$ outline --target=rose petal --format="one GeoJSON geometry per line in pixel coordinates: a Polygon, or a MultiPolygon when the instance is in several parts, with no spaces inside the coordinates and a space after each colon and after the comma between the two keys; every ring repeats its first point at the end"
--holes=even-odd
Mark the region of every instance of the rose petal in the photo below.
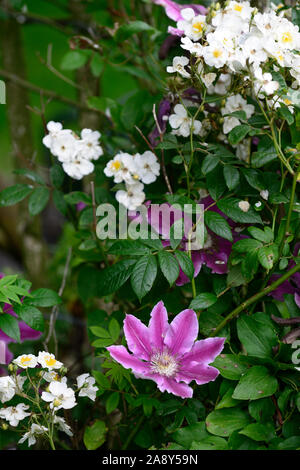
{"type": "Polygon", "coordinates": [[[111,346],[106,348],[110,353],[111,357],[121,364],[124,368],[128,369],[132,369],[133,372],[137,374],[142,375],[146,374],[149,370],[148,364],[144,363],[137,358],[130,354],[124,346],[111,346]]]}
{"type": "Polygon", "coordinates": [[[166,333],[165,341],[164,342],[166,346],[168,346],[170,353],[176,355],[182,355],[190,350],[198,334],[198,330],[199,326],[196,314],[193,310],[187,309],[178,314],[172,322],[169,327],[166,333]]]}
{"type": "Polygon", "coordinates": [[[166,331],[168,327],[168,314],[163,302],[161,301],[156,304],[151,313],[151,318],[149,324],[149,333],[150,341],[152,348],[156,348],[162,350],[163,348],[166,331]]]}
{"type": "Polygon", "coordinates": [[[126,315],[124,322],[124,331],[128,346],[129,350],[141,359],[149,360],[151,353],[151,348],[149,338],[149,331],[147,327],[137,318],[132,315],[126,315]]]}

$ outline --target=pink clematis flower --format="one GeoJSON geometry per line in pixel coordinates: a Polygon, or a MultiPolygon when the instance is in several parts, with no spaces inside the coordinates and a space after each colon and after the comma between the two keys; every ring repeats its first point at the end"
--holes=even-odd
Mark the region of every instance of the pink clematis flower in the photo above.
{"type": "Polygon", "coordinates": [[[124,322],[124,331],[130,353],[124,346],[111,346],[106,349],[110,352],[111,357],[128,369],[132,369],[135,377],[154,380],[161,392],[166,391],[182,398],[191,398],[194,390],[188,385],[194,379],[199,386],[215,380],[219,373],[217,369],[209,365],[222,351],[225,339],[219,337],[196,341],[198,334],[198,322],[196,314],[193,310],[187,309],[178,314],[169,325],[168,320],[168,314],[162,300],[153,308],[148,328],[139,319],[132,315],[126,315],[124,322]]]}

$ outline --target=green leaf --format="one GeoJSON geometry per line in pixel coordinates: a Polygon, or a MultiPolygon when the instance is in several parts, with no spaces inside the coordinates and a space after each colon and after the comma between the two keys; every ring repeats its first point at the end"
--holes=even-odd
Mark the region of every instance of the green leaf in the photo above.
{"type": "Polygon", "coordinates": [[[243,375],[234,391],[232,397],[236,399],[245,400],[255,400],[273,395],[276,391],[278,387],[278,383],[276,378],[272,375],[270,373],[266,367],[262,366],[253,366],[243,375]]]}
{"type": "Polygon", "coordinates": [[[212,211],[207,210],[209,211],[205,211],[204,216],[205,225],[212,231],[221,237],[230,241],[233,241],[232,234],[230,227],[228,223],[219,213],[212,211]]]}
{"type": "Polygon", "coordinates": [[[88,450],[94,450],[100,447],[105,441],[105,435],[107,430],[106,427],[105,422],[100,420],[98,420],[91,426],[87,426],[85,429],[83,440],[85,445],[88,450]]]}
{"type": "Polygon", "coordinates": [[[160,251],[158,254],[158,258],[160,267],[165,277],[171,286],[176,280],[178,277],[180,272],[178,263],[176,259],[171,253],[164,251],[160,251]]]}
{"type": "Polygon", "coordinates": [[[105,389],[110,388],[110,383],[106,376],[102,373],[98,371],[94,370],[93,369],[92,373],[97,383],[101,388],[105,389]]]}
{"type": "Polygon", "coordinates": [[[239,125],[232,129],[228,135],[228,140],[231,145],[235,145],[239,143],[241,140],[245,138],[248,133],[251,129],[252,128],[248,125],[244,124],[243,125],[239,125]]]}
{"type": "Polygon", "coordinates": [[[44,321],[43,314],[36,308],[30,305],[23,305],[19,306],[15,306],[14,308],[15,312],[19,315],[20,319],[22,320],[29,326],[33,329],[39,331],[43,332],[44,330],[44,321]]]}
{"type": "Polygon", "coordinates": [[[97,278],[98,287],[96,291],[97,296],[102,297],[110,294],[118,290],[128,279],[133,271],[136,260],[132,259],[127,259],[119,262],[109,267],[102,270],[97,278]]]}
{"type": "Polygon", "coordinates": [[[119,404],[120,396],[119,392],[114,392],[110,394],[106,402],[106,413],[109,414],[117,408],[118,404],[119,404]]]}
{"type": "Polygon", "coordinates": [[[240,356],[232,354],[222,354],[216,358],[212,365],[218,369],[223,377],[230,380],[239,380],[243,374],[247,371],[248,367],[241,359],[240,356]]]}
{"type": "Polygon", "coordinates": [[[64,70],[75,70],[81,67],[86,63],[88,59],[88,55],[82,52],[78,51],[68,51],[64,56],[61,62],[61,69],[64,70]]]}
{"type": "Polygon", "coordinates": [[[64,194],[63,192],[58,190],[59,189],[54,189],[53,193],[52,194],[53,201],[57,209],[64,215],[66,215],[68,209],[67,204],[64,198],[64,194]]]}
{"type": "Polygon", "coordinates": [[[228,447],[227,441],[223,438],[214,436],[211,436],[205,439],[204,439],[200,442],[193,441],[191,445],[190,450],[226,450],[228,447]]]}
{"type": "Polygon", "coordinates": [[[41,288],[36,290],[31,293],[32,296],[30,300],[30,304],[35,306],[44,307],[51,307],[59,304],[63,301],[62,300],[55,291],[45,288],[41,288]]]}
{"type": "Polygon", "coordinates": [[[176,258],[179,263],[182,270],[190,280],[192,280],[194,275],[194,266],[192,261],[189,256],[184,252],[176,249],[175,254],[176,258]]]}
{"type": "Polygon", "coordinates": [[[199,442],[203,439],[210,437],[206,430],[204,422],[199,422],[189,426],[185,426],[177,430],[172,434],[172,438],[176,442],[184,447],[184,449],[189,449],[193,441],[199,442]]]}
{"type": "Polygon", "coordinates": [[[271,398],[262,398],[262,399],[251,401],[248,408],[249,409],[249,413],[256,421],[261,422],[269,422],[276,411],[275,406],[272,401],[271,398]]]}
{"type": "Polygon", "coordinates": [[[54,187],[58,189],[62,186],[63,182],[64,182],[65,174],[60,164],[55,164],[51,167],[50,171],[50,175],[51,181],[54,187]]]}
{"type": "Polygon", "coordinates": [[[157,263],[155,257],[152,255],[146,255],[139,259],[134,268],[131,277],[131,284],[133,289],[140,301],[151,289],[155,280],[157,273],[157,263]]]}
{"type": "Polygon", "coordinates": [[[248,231],[251,235],[254,238],[264,243],[269,243],[273,241],[274,239],[274,234],[271,228],[269,227],[264,227],[264,230],[262,230],[256,227],[248,227],[248,231]]]}
{"type": "Polygon", "coordinates": [[[225,165],[223,170],[224,174],[225,181],[227,186],[230,191],[237,187],[239,183],[240,180],[239,173],[238,169],[235,168],[229,165],[225,165]]]}
{"type": "Polygon", "coordinates": [[[109,323],[109,327],[108,327],[110,335],[111,335],[113,342],[116,342],[119,337],[120,333],[120,329],[121,331],[118,321],[114,318],[112,318],[109,323]]]}
{"type": "Polygon", "coordinates": [[[0,206],[10,206],[16,204],[20,202],[24,199],[32,192],[33,188],[32,186],[24,184],[17,184],[6,188],[0,192],[0,206]]]}
{"type": "Polygon", "coordinates": [[[272,357],[272,347],[277,345],[278,339],[275,331],[266,320],[264,322],[265,316],[255,314],[251,316],[242,315],[237,321],[237,330],[239,339],[249,355],[264,358],[272,357]]]}
{"type": "Polygon", "coordinates": [[[275,433],[273,428],[272,425],[269,425],[257,423],[251,423],[239,432],[239,434],[245,435],[253,440],[258,441],[263,441],[267,442],[271,440],[271,439],[275,437],[275,433]]]}
{"type": "Polygon", "coordinates": [[[11,338],[12,338],[18,342],[20,342],[20,331],[18,321],[14,316],[7,314],[0,314],[0,330],[2,330],[5,334],[11,338]]]}
{"type": "Polygon", "coordinates": [[[203,174],[205,175],[209,173],[214,170],[219,163],[220,159],[217,156],[209,154],[203,160],[201,168],[203,174]]]}
{"type": "Polygon", "coordinates": [[[21,169],[14,170],[14,172],[15,174],[23,176],[39,184],[44,185],[46,184],[43,178],[37,173],[33,171],[28,169],[23,168],[21,169]]]}
{"type": "Polygon", "coordinates": [[[49,196],[50,196],[49,190],[45,187],[37,187],[32,193],[29,198],[28,204],[29,212],[32,216],[34,216],[40,213],[46,206],[49,200],[49,196]]]}
{"type": "Polygon", "coordinates": [[[208,415],[206,419],[206,423],[208,431],[213,434],[219,436],[223,437],[227,437],[231,435],[234,431],[239,430],[243,428],[249,424],[249,417],[246,412],[238,408],[229,408],[227,409],[215,410],[208,415]]]}
{"type": "Polygon", "coordinates": [[[147,254],[151,253],[150,252],[149,248],[147,247],[139,241],[137,240],[119,240],[115,242],[114,242],[112,246],[110,247],[109,252],[110,254],[126,256],[133,256],[131,255],[139,256],[147,254]]]}
{"type": "Polygon", "coordinates": [[[191,301],[189,307],[191,309],[197,310],[202,309],[206,309],[216,303],[218,299],[217,296],[211,293],[202,293],[198,295],[191,301]]]}
{"type": "Polygon", "coordinates": [[[233,246],[233,250],[239,253],[252,252],[257,250],[262,247],[262,243],[256,240],[248,238],[237,241],[233,246]]]}
{"type": "Polygon", "coordinates": [[[64,196],[65,199],[68,204],[77,204],[81,202],[88,204],[91,204],[92,201],[90,196],[83,192],[78,191],[74,191],[74,192],[69,193],[64,196]]]}
{"type": "Polygon", "coordinates": [[[89,328],[95,336],[102,338],[109,339],[111,339],[111,336],[109,332],[105,329],[99,326],[91,326],[89,328]]]}
{"type": "Polygon", "coordinates": [[[221,199],[217,204],[217,207],[223,212],[231,219],[236,222],[248,224],[249,223],[263,223],[260,216],[251,206],[247,212],[242,211],[239,206],[240,199],[232,198],[221,199]]]}
{"type": "Polygon", "coordinates": [[[121,42],[119,41],[123,41],[127,39],[134,34],[136,34],[142,32],[149,32],[151,33],[158,32],[155,28],[144,22],[139,20],[128,22],[127,22],[119,27],[114,37],[116,41],[121,42]]]}
{"type": "Polygon", "coordinates": [[[263,151],[259,151],[252,153],[251,158],[251,163],[253,167],[258,168],[262,167],[271,162],[277,158],[277,154],[275,149],[274,147],[270,147],[269,149],[263,151]]]}
{"type": "Polygon", "coordinates": [[[267,246],[263,247],[258,250],[258,259],[260,263],[263,267],[269,271],[272,268],[278,257],[278,249],[277,245],[273,245],[271,246],[267,246]]]}

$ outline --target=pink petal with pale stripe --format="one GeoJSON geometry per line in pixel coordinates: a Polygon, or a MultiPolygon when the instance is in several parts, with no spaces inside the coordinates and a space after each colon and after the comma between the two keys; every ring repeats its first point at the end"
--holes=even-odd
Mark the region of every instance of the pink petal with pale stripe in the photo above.
{"type": "Polygon", "coordinates": [[[196,314],[193,310],[187,309],[178,314],[174,319],[167,330],[165,340],[165,344],[168,348],[171,354],[175,355],[180,356],[189,351],[192,347],[194,342],[198,335],[198,328],[199,330],[198,320],[196,314]]]}
{"type": "Polygon", "coordinates": [[[161,392],[167,391],[167,392],[177,396],[180,396],[182,398],[191,398],[193,394],[193,389],[187,385],[185,384],[176,382],[174,379],[167,378],[165,377],[160,385],[158,383],[158,387],[161,392]]]}
{"type": "Polygon", "coordinates": [[[126,315],[124,322],[124,331],[127,343],[130,350],[133,353],[139,358],[142,359],[149,360],[151,353],[151,349],[149,337],[149,331],[147,327],[137,318],[132,315],[126,315]]]}
{"type": "Polygon", "coordinates": [[[120,345],[121,346],[111,346],[106,348],[109,352],[112,358],[121,364],[124,368],[128,369],[132,369],[133,372],[140,375],[146,375],[149,370],[149,365],[141,361],[129,353],[125,347],[120,345]]]}
{"type": "Polygon", "coordinates": [[[198,385],[202,385],[215,380],[219,373],[218,369],[214,368],[215,367],[205,365],[192,363],[192,364],[184,366],[176,375],[175,379],[179,381],[183,381],[188,384],[194,379],[198,385]]]}
{"type": "Polygon", "coordinates": [[[164,340],[166,332],[169,326],[168,323],[168,314],[163,302],[161,301],[157,304],[156,304],[151,313],[151,317],[148,330],[149,330],[150,341],[152,348],[162,351],[164,344],[164,340]]]}
{"type": "Polygon", "coordinates": [[[209,338],[202,340],[196,342],[192,347],[191,351],[185,354],[181,361],[182,365],[186,362],[195,362],[205,364],[209,364],[214,361],[215,358],[220,354],[223,349],[226,338],[222,338],[216,337],[218,338],[209,338]]]}

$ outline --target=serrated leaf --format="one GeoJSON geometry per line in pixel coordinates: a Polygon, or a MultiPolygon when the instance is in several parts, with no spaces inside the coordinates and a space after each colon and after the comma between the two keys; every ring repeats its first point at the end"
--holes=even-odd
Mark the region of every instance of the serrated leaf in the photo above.
{"type": "Polygon", "coordinates": [[[45,187],[37,187],[31,194],[28,201],[28,205],[29,213],[33,216],[38,215],[46,206],[49,200],[50,194],[49,190],[45,187]]]}
{"type": "Polygon", "coordinates": [[[139,259],[134,268],[131,277],[131,284],[133,289],[140,301],[151,289],[155,280],[157,273],[157,263],[155,257],[152,255],[146,255],[139,259]]]}
{"type": "Polygon", "coordinates": [[[158,256],[160,268],[168,282],[169,282],[170,286],[175,282],[178,277],[180,272],[178,263],[175,257],[170,253],[162,250],[158,254],[158,256]]]}
{"type": "Polygon", "coordinates": [[[206,226],[212,231],[221,237],[230,241],[233,241],[232,233],[229,225],[227,221],[221,215],[216,212],[207,210],[209,211],[204,211],[204,221],[206,226]]]}

